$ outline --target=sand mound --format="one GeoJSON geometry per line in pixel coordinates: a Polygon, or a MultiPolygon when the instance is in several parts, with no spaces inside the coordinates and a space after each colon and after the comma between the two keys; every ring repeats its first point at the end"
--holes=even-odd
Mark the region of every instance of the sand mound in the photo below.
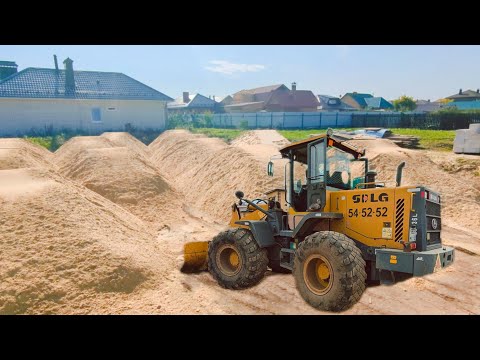
{"type": "Polygon", "coordinates": [[[0,171],[0,245],[2,255],[0,259],[0,313],[74,313],[101,312],[110,303],[121,299],[127,294],[136,292],[147,286],[152,273],[148,265],[148,244],[152,242],[153,234],[144,228],[143,222],[114,204],[94,193],[66,180],[50,171],[30,168],[0,171]]]}
{"type": "Polygon", "coordinates": [[[74,137],[69,140],[64,144],[54,153],[55,157],[55,162],[59,167],[68,166],[75,161],[75,157],[84,150],[88,150],[102,148],[109,148],[117,146],[111,141],[105,137],[97,136],[77,136],[79,137],[74,137]]]}
{"type": "Polygon", "coordinates": [[[54,155],[44,148],[24,139],[13,138],[11,139],[0,139],[0,170],[25,168],[28,167],[40,167],[53,168],[52,160],[54,155]]]}
{"type": "Polygon", "coordinates": [[[147,146],[130,134],[125,132],[105,132],[100,136],[106,138],[111,141],[114,146],[125,147],[129,148],[137,153],[147,157],[149,156],[149,149],[147,146]]]}
{"type": "Polygon", "coordinates": [[[456,223],[475,231],[480,231],[480,191],[473,186],[471,179],[457,174],[451,174],[430,159],[427,152],[423,151],[403,149],[388,141],[389,140],[357,140],[352,142],[357,146],[366,148],[366,155],[369,159],[371,165],[378,173],[377,179],[392,181],[386,185],[394,186],[397,165],[404,160],[406,164],[403,173],[402,185],[423,185],[441,193],[443,201],[442,214],[446,224],[456,223]]]}
{"type": "Polygon", "coordinates": [[[175,130],[166,132],[161,135],[150,145],[151,159],[165,176],[180,190],[185,194],[187,204],[191,204],[222,222],[230,218],[230,205],[236,200],[233,193],[237,190],[244,190],[246,197],[251,199],[262,196],[264,191],[280,185],[278,178],[269,178],[266,174],[266,165],[256,160],[252,154],[248,153],[237,147],[228,145],[219,139],[214,139],[184,131],[175,130]]]}
{"type": "Polygon", "coordinates": [[[125,147],[108,147],[106,148],[96,148],[79,151],[70,163],[64,165],[59,168],[60,174],[75,180],[104,197],[124,207],[142,219],[151,222],[160,222],[165,221],[169,214],[167,210],[175,200],[175,195],[171,190],[170,186],[158,172],[156,168],[149,163],[147,159],[125,147]]]}
{"type": "Polygon", "coordinates": [[[232,141],[231,144],[235,146],[250,145],[272,145],[278,148],[288,145],[290,142],[279,133],[275,130],[255,130],[251,131],[248,131],[232,141]]]}

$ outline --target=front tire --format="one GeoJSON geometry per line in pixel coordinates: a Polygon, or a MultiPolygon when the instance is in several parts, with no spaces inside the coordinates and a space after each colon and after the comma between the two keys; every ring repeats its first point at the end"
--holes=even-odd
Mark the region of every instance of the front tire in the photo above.
{"type": "Polygon", "coordinates": [[[321,231],[308,236],[299,246],[296,252],[293,271],[298,291],[307,303],[320,310],[340,312],[348,309],[360,299],[365,288],[365,281],[367,276],[365,270],[365,262],[359,249],[351,239],[342,234],[329,231],[321,231]]]}
{"type": "Polygon", "coordinates": [[[259,247],[250,231],[242,228],[228,230],[217,235],[209,245],[208,254],[208,268],[213,277],[222,287],[230,289],[244,289],[255,285],[260,282],[263,278],[267,269],[268,259],[267,250],[259,247]]]}

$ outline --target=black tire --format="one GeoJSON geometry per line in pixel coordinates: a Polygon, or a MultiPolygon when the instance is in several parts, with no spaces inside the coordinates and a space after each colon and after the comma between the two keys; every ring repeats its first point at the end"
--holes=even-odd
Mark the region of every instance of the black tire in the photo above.
{"type": "Polygon", "coordinates": [[[353,241],[343,234],[329,231],[321,231],[308,236],[299,246],[296,252],[293,271],[298,291],[307,303],[320,310],[340,312],[348,309],[360,299],[365,289],[366,272],[365,267],[365,262],[360,251],[353,241]]]}
{"type": "Polygon", "coordinates": [[[226,231],[219,234],[213,239],[209,245],[208,254],[208,269],[214,278],[222,287],[230,289],[244,289],[255,285],[261,281],[265,274],[268,262],[267,250],[259,247],[250,231],[242,228],[237,228],[226,231]],[[238,265],[233,267],[229,262],[223,259],[235,252],[236,253],[238,265]]]}

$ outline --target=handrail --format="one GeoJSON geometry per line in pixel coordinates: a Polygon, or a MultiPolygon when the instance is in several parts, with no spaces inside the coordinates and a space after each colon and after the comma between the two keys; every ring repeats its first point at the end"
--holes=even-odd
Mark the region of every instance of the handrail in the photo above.
{"type": "MultiPolygon", "coordinates": [[[[355,188],[356,190],[359,186],[360,185],[377,184],[377,183],[380,184],[386,185],[386,183],[393,183],[397,184],[395,180],[385,180],[383,181],[379,181],[364,183],[360,183],[356,184],[355,188]]],[[[396,184],[395,186],[397,186],[396,184]]]]}
{"type": "Polygon", "coordinates": [[[376,181],[374,182],[368,182],[360,183],[356,184],[355,189],[358,189],[360,185],[364,185],[377,184],[377,183],[380,184],[386,185],[386,181],[376,181]]]}

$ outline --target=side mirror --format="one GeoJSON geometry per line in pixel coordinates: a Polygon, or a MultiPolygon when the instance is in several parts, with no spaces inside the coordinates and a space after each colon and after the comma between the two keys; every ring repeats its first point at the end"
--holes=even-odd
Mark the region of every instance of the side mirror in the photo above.
{"type": "Polygon", "coordinates": [[[241,191],[236,191],[235,194],[236,197],[241,200],[244,196],[244,193],[241,191]]]}
{"type": "Polygon", "coordinates": [[[269,161],[267,165],[267,175],[271,177],[274,175],[274,169],[273,162],[271,161],[269,161]]]}

